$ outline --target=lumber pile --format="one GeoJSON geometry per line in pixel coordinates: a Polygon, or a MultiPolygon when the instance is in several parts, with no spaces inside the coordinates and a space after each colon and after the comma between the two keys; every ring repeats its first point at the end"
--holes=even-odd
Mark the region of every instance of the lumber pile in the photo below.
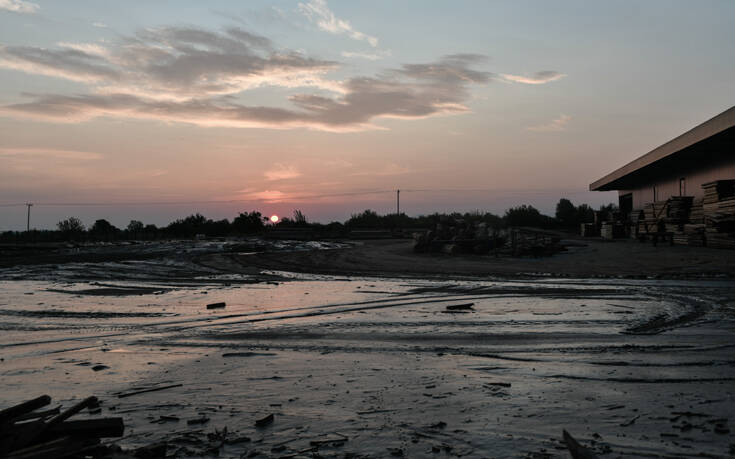
{"type": "Polygon", "coordinates": [[[460,218],[444,217],[431,230],[414,232],[414,252],[441,252],[453,255],[463,253],[487,254],[492,249],[498,249],[506,244],[508,237],[505,231],[491,229],[485,222],[468,222],[460,218]]]}
{"type": "Polygon", "coordinates": [[[673,244],[735,249],[735,180],[719,180],[702,185],[704,192],[703,198],[696,199],[684,196],[674,197],[667,200],[646,204],[642,210],[633,213],[631,220],[637,236],[642,240],[649,236],[659,237],[663,235],[670,236],[673,244]]]}
{"type": "Polygon", "coordinates": [[[100,444],[100,438],[119,437],[123,435],[124,427],[122,418],[102,418],[69,421],[69,418],[83,411],[98,412],[100,403],[96,397],[89,397],[63,411],[59,408],[40,410],[51,403],[51,397],[44,395],[0,411],[0,457],[8,459],[39,459],[44,458],[81,457],[102,458],[110,455],[110,449],[100,444]]]}
{"type": "Polygon", "coordinates": [[[623,225],[617,222],[611,221],[606,221],[601,224],[600,231],[600,235],[605,239],[612,240],[612,239],[624,237],[625,229],[623,225]]]}
{"type": "Polygon", "coordinates": [[[546,232],[523,228],[499,229],[490,227],[484,222],[469,222],[459,218],[446,218],[435,225],[434,229],[426,231],[421,231],[413,233],[414,243],[414,251],[419,253],[432,252],[438,252],[450,255],[465,254],[485,255],[491,252],[496,255],[523,256],[527,255],[536,256],[550,255],[559,251],[563,250],[558,236],[546,232]]]}
{"type": "Polygon", "coordinates": [[[703,203],[704,219],[706,244],[711,247],[735,249],[735,180],[719,180],[721,181],[710,182],[703,185],[705,193],[703,203]]]}

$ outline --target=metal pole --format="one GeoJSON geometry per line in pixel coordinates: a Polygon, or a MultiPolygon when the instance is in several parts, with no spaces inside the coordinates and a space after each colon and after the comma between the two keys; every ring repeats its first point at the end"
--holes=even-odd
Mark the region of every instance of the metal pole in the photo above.
{"type": "Polygon", "coordinates": [[[397,215],[400,215],[400,190],[397,190],[397,215]]]}
{"type": "Polygon", "coordinates": [[[30,231],[30,208],[34,205],[31,203],[26,203],[27,209],[27,232],[30,231]]]}

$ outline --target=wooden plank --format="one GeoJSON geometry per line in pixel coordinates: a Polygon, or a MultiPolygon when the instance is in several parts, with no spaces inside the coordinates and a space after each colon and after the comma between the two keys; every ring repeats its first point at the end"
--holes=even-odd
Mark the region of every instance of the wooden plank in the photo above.
{"type": "Polygon", "coordinates": [[[36,398],[5,409],[0,412],[0,424],[10,421],[17,417],[28,413],[51,403],[51,397],[47,395],[44,395],[36,398]]]}
{"type": "Polygon", "coordinates": [[[47,434],[54,434],[74,436],[80,436],[101,438],[120,437],[124,434],[124,425],[122,417],[108,418],[70,421],[66,421],[49,428],[47,434]]]}

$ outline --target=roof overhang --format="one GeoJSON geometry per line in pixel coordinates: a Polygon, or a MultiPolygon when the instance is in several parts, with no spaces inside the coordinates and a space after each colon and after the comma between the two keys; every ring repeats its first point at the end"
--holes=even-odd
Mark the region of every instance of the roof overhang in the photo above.
{"type": "Polygon", "coordinates": [[[654,164],[664,163],[668,160],[673,160],[676,155],[684,156],[688,153],[692,153],[698,145],[704,143],[709,139],[716,137],[721,137],[727,132],[731,135],[735,130],[735,105],[729,109],[679,136],[592,183],[588,188],[592,191],[605,191],[631,188],[630,182],[634,175],[642,176],[645,169],[654,164]]]}

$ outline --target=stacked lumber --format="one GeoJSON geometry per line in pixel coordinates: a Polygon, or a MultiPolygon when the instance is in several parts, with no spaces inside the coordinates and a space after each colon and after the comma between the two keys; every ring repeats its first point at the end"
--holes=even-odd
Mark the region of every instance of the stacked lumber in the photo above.
{"type": "Polygon", "coordinates": [[[668,201],[659,201],[645,204],[642,210],[643,214],[642,218],[639,217],[637,223],[637,233],[641,234],[654,233],[658,232],[658,223],[667,216],[668,201]]]}
{"type": "Polygon", "coordinates": [[[693,201],[693,197],[687,196],[679,196],[677,197],[671,197],[666,203],[667,207],[666,212],[666,216],[667,220],[673,223],[682,223],[688,220],[693,201]]]}
{"type": "Polygon", "coordinates": [[[683,245],[700,246],[704,245],[717,248],[735,248],[735,180],[719,180],[702,185],[704,192],[703,198],[695,199],[691,197],[673,197],[665,201],[646,204],[640,212],[634,212],[635,218],[631,219],[637,234],[642,239],[649,235],[660,236],[663,232],[668,238],[669,234],[674,244],[683,245]]]}
{"type": "Polygon", "coordinates": [[[554,235],[540,231],[514,228],[509,231],[509,240],[504,249],[514,256],[523,256],[528,255],[536,257],[543,256],[549,256],[564,249],[560,244],[560,238],[554,235]]]}
{"type": "Polygon", "coordinates": [[[413,233],[415,252],[439,252],[451,255],[455,255],[464,253],[482,255],[492,252],[497,256],[501,255],[520,256],[529,255],[536,256],[549,255],[563,250],[558,236],[546,232],[524,228],[498,229],[490,227],[484,222],[468,222],[461,218],[445,217],[431,230],[413,233]]]}
{"type": "Polygon", "coordinates": [[[703,203],[704,219],[706,242],[708,246],[718,248],[726,248],[735,249],[735,180],[721,180],[712,182],[702,185],[705,191],[703,203]]]}
{"type": "Polygon", "coordinates": [[[122,418],[106,418],[69,421],[68,419],[84,410],[97,411],[99,403],[96,397],[89,397],[63,411],[58,408],[38,411],[51,403],[51,399],[47,394],[2,410],[0,414],[0,457],[8,459],[35,459],[59,457],[85,457],[98,458],[109,456],[109,448],[100,445],[100,438],[123,436],[124,427],[122,418]]]}
{"type": "Polygon", "coordinates": [[[703,201],[702,197],[697,199],[694,199],[692,205],[690,209],[689,218],[689,222],[693,224],[704,224],[704,214],[703,201]]]}

